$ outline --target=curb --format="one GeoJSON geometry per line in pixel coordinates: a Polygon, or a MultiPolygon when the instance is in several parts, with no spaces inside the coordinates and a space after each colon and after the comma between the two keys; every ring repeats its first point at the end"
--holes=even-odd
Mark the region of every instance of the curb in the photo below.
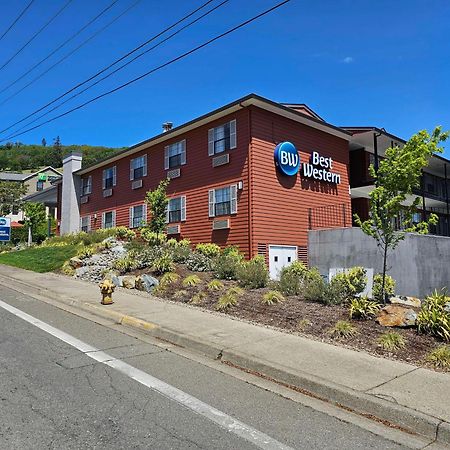
{"type": "Polygon", "coordinates": [[[56,294],[52,291],[25,283],[18,279],[1,274],[0,279],[14,281],[16,291],[33,296],[37,299],[61,308],[77,309],[124,326],[141,331],[154,337],[188,349],[251,373],[255,373],[277,383],[285,385],[304,394],[335,405],[344,409],[361,415],[392,427],[399,428],[409,433],[422,435],[440,444],[450,445],[450,423],[407,407],[399,405],[381,398],[335,384],[321,378],[304,373],[293,373],[284,367],[271,365],[270,361],[261,360],[253,356],[218,347],[218,346],[168,328],[125,314],[107,309],[107,306],[94,305],[72,298],[56,294]]]}

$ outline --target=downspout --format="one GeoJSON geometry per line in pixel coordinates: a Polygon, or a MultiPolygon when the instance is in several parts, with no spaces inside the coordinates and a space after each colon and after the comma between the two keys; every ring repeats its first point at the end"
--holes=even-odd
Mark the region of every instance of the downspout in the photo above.
{"type": "Polygon", "coordinates": [[[447,219],[446,221],[447,225],[447,236],[449,236],[450,238],[450,213],[449,196],[448,187],[447,168],[447,163],[444,163],[444,168],[445,188],[446,207],[447,219]]]}
{"type": "Polygon", "coordinates": [[[252,147],[252,112],[250,108],[248,110],[248,137],[249,141],[248,146],[248,226],[249,248],[249,254],[250,260],[253,256],[253,228],[252,205],[252,185],[253,181],[252,174],[252,160],[253,156],[252,147]]]}

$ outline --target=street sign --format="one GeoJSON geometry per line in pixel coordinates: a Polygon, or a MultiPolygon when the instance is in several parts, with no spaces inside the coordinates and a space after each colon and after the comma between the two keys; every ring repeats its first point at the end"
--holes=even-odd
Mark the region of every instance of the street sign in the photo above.
{"type": "Polygon", "coordinates": [[[11,219],[6,217],[0,217],[0,242],[6,242],[10,241],[11,235],[11,219]]]}

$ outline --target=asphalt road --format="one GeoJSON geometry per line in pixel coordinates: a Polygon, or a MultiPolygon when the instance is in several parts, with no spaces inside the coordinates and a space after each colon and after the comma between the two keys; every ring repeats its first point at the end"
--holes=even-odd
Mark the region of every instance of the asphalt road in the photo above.
{"type": "Polygon", "coordinates": [[[252,449],[259,448],[334,449],[396,449],[405,448],[383,437],[246,382],[240,379],[167,349],[167,345],[121,332],[120,326],[112,327],[79,317],[0,285],[0,300],[67,334],[66,341],[74,338],[107,354],[110,362],[101,362],[103,353],[79,349],[0,306],[0,449],[195,449],[252,449]],[[145,384],[147,378],[164,390],[163,394],[156,388],[145,384]],[[263,445],[264,436],[270,437],[268,443],[263,445]],[[240,420],[241,428],[234,423],[234,419],[240,420]]]}

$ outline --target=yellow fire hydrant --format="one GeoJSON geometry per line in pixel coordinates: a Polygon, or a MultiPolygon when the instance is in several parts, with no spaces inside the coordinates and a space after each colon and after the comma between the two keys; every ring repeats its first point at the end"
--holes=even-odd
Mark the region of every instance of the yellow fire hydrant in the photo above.
{"type": "Polygon", "coordinates": [[[102,299],[101,304],[105,305],[109,305],[114,303],[112,299],[112,293],[114,292],[115,288],[115,284],[110,280],[107,279],[102,281],[99,285],[102,296],[102,299]]]}

